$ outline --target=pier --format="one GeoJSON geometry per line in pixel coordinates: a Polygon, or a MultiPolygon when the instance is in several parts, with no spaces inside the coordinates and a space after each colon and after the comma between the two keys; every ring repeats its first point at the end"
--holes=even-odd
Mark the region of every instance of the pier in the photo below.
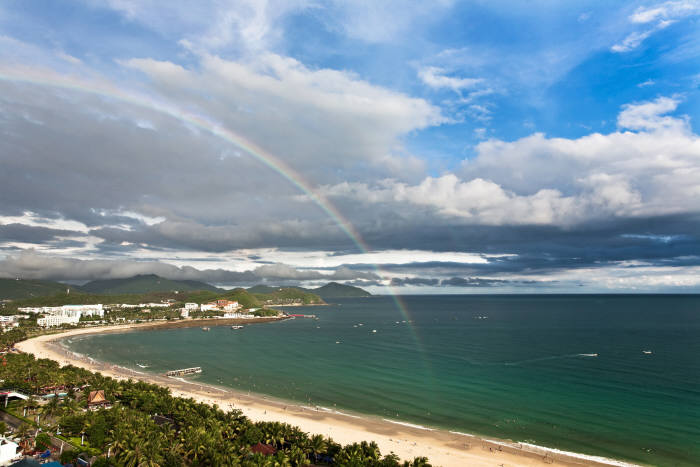
{"type": "Polygon", "coordinates": [[[182,369],[167,371],[164,376],[184,376],[194,374],[201,373],[202,371],[201,367],[194,367],[190,368],[182,369]]]}

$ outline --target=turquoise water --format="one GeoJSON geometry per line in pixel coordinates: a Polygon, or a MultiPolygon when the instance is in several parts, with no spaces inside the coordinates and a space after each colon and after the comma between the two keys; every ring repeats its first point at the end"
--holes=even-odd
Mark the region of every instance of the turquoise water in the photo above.
{"type": "Polygon", "coordinates": [[[311,404],[364,413],[411,423],[528,442],[561,449],[658,465],[700,465],[700,296],[529,296],[403,296],[407,314],[400,312],[389,297],[337,300],[336,306],[296,308],[292,312],[317,314],[320,320],[302,319],[248,326],[235,331],[225,327],[175,329],[82,337],[68,344],[74,351],[139,370],[135,363],[149,364],[148,371],[159,372],[175,368],[202,366],[203,372],[196,380],[311,404]]]}

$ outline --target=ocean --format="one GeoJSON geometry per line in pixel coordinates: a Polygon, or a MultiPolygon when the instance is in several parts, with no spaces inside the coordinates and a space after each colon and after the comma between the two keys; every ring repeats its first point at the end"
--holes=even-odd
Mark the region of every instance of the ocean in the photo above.
{"type": "Polygon", "coordinates": [[[455,295],[451,296],[400,296],[401,308],[392,297],[337,299],[332,306],[285,308],[290,313],[314,313],[319,319],[300,319],[253,325],[235,331],[224,325],[205,333],[198,327],[76,337],[64,343],[77,352],[141,371],[157,372],[199,365],[204,371],[193,380],[268,395],[306,405],[315,405],[428,427],[525,442],[559,449],[656,465],[700,465],[700,295],[455,295]]]}

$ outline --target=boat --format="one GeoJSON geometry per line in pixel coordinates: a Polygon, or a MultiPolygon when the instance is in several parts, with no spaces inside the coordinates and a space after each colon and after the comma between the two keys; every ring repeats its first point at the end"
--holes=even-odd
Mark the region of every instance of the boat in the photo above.
{"type": "Polygon", "coordinates": [[[202,327],[202,330],[205,331],[210,331],[210,328],[208,327],[202,327]]]}
{"type": "Polygon", "coordinates": [[[377,331],[378,330],[374,329],[373,328],[372,333],[376,333],[377,331]]]}
{"type": "Polygon", "coordinates": [[[235,330],[240,329],[241,329],[245,326],[239,325],[233,325],[232,324],[231,329],[235,330]]]}
{"type": "Polygon", "coordinates": [[[647,354],[648,355],[654,353],[650,350],[643,350],[643,354],[647,354]]]}
{"type": "Polygon", "coordinates": [[[147,368],[150,366],[146,365],[143,365],[139,363],[136,363],[138,367],[139,366],[141,368],[147,368]]]}

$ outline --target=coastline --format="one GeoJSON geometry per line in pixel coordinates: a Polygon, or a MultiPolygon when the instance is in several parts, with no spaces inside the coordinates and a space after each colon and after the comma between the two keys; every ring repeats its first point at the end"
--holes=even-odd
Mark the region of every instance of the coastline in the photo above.
{"type": "Polygon", "coordinates": [[[57,341],[76,335],[115,333],[163,328],[267,322],[276,319],[262,318],[254,320],[228,319],[166,321],[77,329],[59,333],[41,335],[19,343],[15,346],[23,352],[34,354],[38,358],[49,358],[63,365],[70,364],[118,379],[133,379],[169,387],[174,396],[192,398],[200,402],[217,405],[224,410],[239,409],[252,421],[279,421],[300,427],[303,431],[325,435],[343,444],[363,441],[376,441],[384,455],[394,451],[402,460],[410,460],[417,456],[427,456],[432,465],[453,466],[465,465],[476,466],[525,466],[558,465],[566,466],[597,465],[631,466],[636,464],[599,457],[579,454],[522,443],[482,438],[475,435],[428,428],[388,419],[340,412],[329,408],[304,406],[296,402],[286,402],[266,396],[217,387],[183,379],[142,372],[81,356],[62,347],[57,341]]]}

